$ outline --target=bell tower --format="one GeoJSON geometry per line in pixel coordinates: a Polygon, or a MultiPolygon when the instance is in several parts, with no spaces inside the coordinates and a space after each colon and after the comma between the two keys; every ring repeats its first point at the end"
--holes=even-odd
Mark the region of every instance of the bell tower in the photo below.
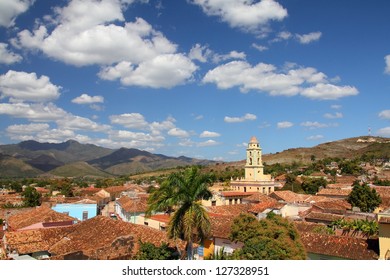
{"type": "Polygon", "coordinates": [[[262,150],[259,144],[259,142],[255,136],[253,136],[250,140],[248,144],[248,146],[246,150],[246,155],[245,176],[245,180],[248,181],[259,181],[264,180],[264,171],[263,169],[264,167],[262,163],[262,150]]]}

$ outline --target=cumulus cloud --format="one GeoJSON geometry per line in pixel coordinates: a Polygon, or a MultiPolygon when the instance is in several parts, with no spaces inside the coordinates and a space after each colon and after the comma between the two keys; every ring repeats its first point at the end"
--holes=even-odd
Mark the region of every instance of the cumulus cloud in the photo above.
{"type": "Polygon", "coordinates": [[[385,56],[385,72],[386,74],[390,74],[390,55],[386,55],[388,56],[385,56]]]}
{"type": "Polygon", "coordinates": [[[283,121],[285,122],[278,122],[277,124],[277,128],[283,129],[292,127],[294,125],[293,123],[288,121],[283,121]]]}
{"type": "Polygon", "coordinates": [[[327,124],[323,123],[320,123],[316,121],[315,122],[311,121],[305,121],[307,122],[302,122],[300,125],[304,127],[306,127],[310,129],[316,129],[320,128],[335,127],[339,125],[336,123],[331,123],[327,124]]]}
{"type": "Polygon", "coordinates": [[[236,123],[248,121],[252,121],[257,119],[257,116],[253,114],[248,113],[241,117],[231,117],[225,116],[224,121],[228,123],[236,123]]]}
{"type": "Polygon", "coordinates": [[[185,54],[177,53],[177,45],[169,41],[161,32],[157,31],[147,22],[141,18],[136,18],[134,22],[125,22],[123,11],[134,1],[104,0],[100,1],[94,0],[72,0],[64,7],[55,9],[57,14],[53,20],[55,27],[49,28],[42,24],[38,26],[33,30],[21,30],[14,41],[14,45],[34,50],[40,50],[49,57],[76,66],[99,65],[104,66],[98,76],[106,80],[120,80],[123,85],[130,86],[139,86],[157,88],[169,88],[185,82],[191,78],[193,73],[198,68],[185,54]]]}
{"type": "Polygon", "coordinates": [[[329,84],[319,83],[312,87],[306,88],[301,92],[302,95],[311,99],[328,100],[335,100],[344,97],[357,95],[358,91],[355,87],[351,86],[340,86],[329,84]]]}
{"type": "Polygon", "coordinates": [[[261,45],[254,43],[252,45],[253,49],[254,48],[261,52],[268,50],[268,47],[264,46],[265,45],[261,45]]]}
{"type": "Polygon", "coordinates": [[[183,138],[189,137],[189,132],[186,131],[182,129],[178,128],[174,127],[176,128],[173,128],[168,131],[168,135],[176,137],[183,138]]]}
{"type": "Polygon", "coordinates": [[[39,122],[43,122],[54,121],[65,118],[68,113],[62,109],[51,103],[45,104],[41,104],[11,103],[0,103],[0,114],[8,115],[15,118],[22,118],[27,119],[30,121],[39,122]]]}
{"type": "Polygon", "coordinates": [[[23,13],[28,10],[28,8],[36,1],[34,0],[3,0],[1,1],[0,2],[0,26],[6,27],[10,27],[14,25],[15,20],[17,16],[23,13]]]}
{"type": "Polygon", "coordinates": [[[217,67],[207,72],[203,79],[203,83],[215,83],[218,88],[223,89],[227,89],[238,86],[241,92],[247,92],[251,90],[255,90],[268,93],[271,95],[276,95],[293,96],[298,94],[313,99],[323,100],[338,99],[346,96],[350,96],[358,94],[358,90],[354,87],[350,86],[337,86],[329,83],[325,74],[311,67],[300,67],[294,64],[291,64],[281,70],[271,64],[260,63],[254,66],[245,61],[232,61],[217,67]]]}
{"type": "Polygon", "coordinates": [[[199,147],[203,147],[214,146],[221,144],[220,143],[214,140],[208,140],[203,142],[197,143],[198,148],[199,147]]]}
{"type": "Polygon", "coordinates": [[[311,32],[311,33],[300,35],[301,34],[296,34],[296,37],[301,44],[308,44],[312,42],[317,41],[321,38],[322,34],[321,32],[311,32]]]}
{"type": "Polygon", "coordinates": [[[390,137],[390,127],[386,127],[382,128],[377,131],[377,135],[380,136],[386,137],[390,137]]]}
{"type": "Polygon", "coordinates": [[[317,141],[322,139],[325,137],[322,135],[312,135],[314,136],[310,136],[305,139],[312,141],[317,141]]]}
{"type": "Polygon", "coordinates": [[[56,122],[59,128],[63,129],[76,130],[94,131],[97,132],[104,132],[110,129],[110,125],[105,125],[99,124],[87,118],[71,115],[73,114],[67,114],[65,117],[58,120],[56,122]]]}
{"type": "Polygon", "coordinates": [[[8,126],[6,130],[7,132],[8,133],[12,135],[23,135],[41,132],[42,131],[47,130],[50,128],[49,124],[45,123],[29,123],[31,124],[13,125],[8,126]]]}
{"type": "Polygon", "coordinates": [[[19,62],[23,59],[22,58],[20,55],[13,53],[14,52],[8,50],[8,44],[4,43],[0,43],[0,64],[6,64],[8,65],[19,62]]]}
{"type": "Polygon", "coordinates": [[[328,113],[324,114],[324,117],[330,119],[338,119],[343,118],[343,114],[339,112],[337,112],[333,114],[332,113],[328,113]]]}
{"type": "Polygon", "coordinates": [[[29,101],[36,102],[43,102],[52,100],[57,99],[60,95],[60,89],[62,88],[51,83],[49,77],[42,75],[39,79],[35,73],[18,72],[16,71],[10,70],[5,74],[0,76],[0,90],[2,98],[9,97],[11,102],[29,101]]]}
{"type": "Polygon", "coordinates": [[[209,138],[220,137],[221,135],[219,133],[215,132],[207,131],[203,131],[200,135],[201,138],[209,138]]]}
{"type": "Polygon", "coordinates": [[[191,48],[191,49],[188,56],[191,60],[197,60],[203,63],[209,62],[210,61],[217,64],[224,61],[231,60],[245,60],[247,55],[243,52],[241,52],[233,50],[226,54],[219,54],[212,50],[207,46],[203,46],[198,43],[197,44],[191,48]]]}
{"type": "Polygon", "coordinates": [[[136,86],[156,88],[171,88],[177,85],[183,84],[192,78],[193,74],[197,69],[197,66],[187,57],[181,54],[166,54],[157,56],[154,58],[141,63],[137,66],[127,61],[123,61],[114,66],[105,67],[98,73],[99,77],[105,80],[115,80],[119,79],[123,85],[130,86],[136,86]]]}
{"type": "Polygon", "coordinates": [[[273,0],[263,0],[259,1],[249,0],[236,0],[232,1],[210,0],[192,0],[191,2],[201,7],[203,12],[209,16],[217,16],[223,21],[228,23],[231,27],[243,29],[250,32],[255,32],[260,30],[271,21],[275,20],[280,21],[284,19],[287,15],[287,10],[278,3],[273,0]]]}
{"type": "Polygon", "coordinates": [[[87,94],[82,94],[82,95],[73,99],[72,102],[78,104],[88,104],[99,103],[103,103],[104,101],[104,97],[102,96],[91,96],[87,94]]]}
{"type": "Polygon", "coordinates": [[[390,121],[390,110],[385,110],[381,111],[378,115],[380,118],[385,119],[389,119],[390,121]]]}
{"type": "Polygon", "coordinates": [[[117,115],[113,115],[109,117],[111,121],[112,124],[119,124],[127,128],[129,128],[144,129],[144,130],[149,128],[149,125],[142,114],[138,113],[127,113],[125,114],[117,115]]]}

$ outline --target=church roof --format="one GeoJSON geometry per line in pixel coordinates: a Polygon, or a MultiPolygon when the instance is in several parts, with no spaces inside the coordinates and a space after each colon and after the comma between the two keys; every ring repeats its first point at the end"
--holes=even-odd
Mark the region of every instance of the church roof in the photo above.
{"type": "Polygon", "coordinates": [[[250,143],[259,143],[259,142],[255,136],[252,136],[250,140],[250,143]]]}

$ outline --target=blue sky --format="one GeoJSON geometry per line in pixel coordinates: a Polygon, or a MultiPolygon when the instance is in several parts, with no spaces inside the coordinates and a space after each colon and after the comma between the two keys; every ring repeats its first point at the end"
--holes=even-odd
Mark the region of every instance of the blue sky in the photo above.
{"type": "Polygon", "coordinates": [[[178,1],[158,0],[0,0],[0,144],[6,144],[31,139],[43,142],[61,142],[70,139],[112,148],[132,147],[172,156],[184,156],[231,161],[244,159],[246,142],[254,135],[259,139],[264,153],[275,153],[289,148],[314,146],[320,143],[368,134],[369,127],[372,135],[390,137],[390,2],[386,0],[364,1],[330,0],[182,0],[178,1]]]}

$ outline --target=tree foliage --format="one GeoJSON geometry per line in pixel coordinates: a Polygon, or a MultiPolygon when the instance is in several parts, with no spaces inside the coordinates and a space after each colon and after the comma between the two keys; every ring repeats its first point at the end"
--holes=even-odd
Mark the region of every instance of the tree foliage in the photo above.
{"type": "Polygon", "coordinates": [[[41,195],[35,188],[31,187],[26,187],[22,195],[24,198],[24,205],[27,207],[32,207],[39,206],[41,203],[41,195]]]}
{"type": "Polygon", "coordinates": [[[204,207],[201,205],[200,200],[211,198],[212,194],[208,188],[212,184],[213,180],[209,174],[202,174],[197,167],[192,167],[180,172],[171,174],[158,190],[157,188],[151,195],[148,201],[149,205],[147,211],[148,214],[159,211],[171,211],[168,209],[175,209],[167,229],[168,237],[173,238],[181,238],[187,242],[187,256],[192,259],[193,242],[200,242],[205,240],[209,235],[211,227],[209,217],[204,207]]]}
{"type": "Polygon", "coordinates": [[[164,243],[160,246],[156,246],[153,244],[148,242],[142,243],[144,242],[140,242],[140,248],[135,258],[138,260],[171,260],[178,259],[179,255],[177,251],[174,249],[169,247],[168,244],[164,243]]]}
{"type": "Polygon", "coordinates": [[[327,181],[323,178],[305,178],[301,186],[305,193],[310,194],[316,194],[319,190],[320,187],[326,187],[327,185],[327,181]]]}
{"type": "Polygon", "coordinates": [[[347,201],[353,206],[355,207],[359,207],[361,211],[366,212],[371,212],[376,208],[379,206],[382,201],[379,195],[377,194],[375,189],[371,189],[366,183],[362,184],[362,185],[357,182],[355,182],[352,190],[348,197],[347,201]]]}
{"type": "Polygon", "coordinates": [[[238,241],[244,244],[242,248],[235,251],[232,257],[235,259],[262,260],[260,259],[273,260],[306,259],[306,255],[303,244],[301,243],[300,238],[293,224],[292,224],[286,219],[274,214],[269,214],[266,219],[258,221],[254,216],[247,214],[242,214],[237,218],[235,219],[232,227],[230,239],[234,241],[238,241]]]}

